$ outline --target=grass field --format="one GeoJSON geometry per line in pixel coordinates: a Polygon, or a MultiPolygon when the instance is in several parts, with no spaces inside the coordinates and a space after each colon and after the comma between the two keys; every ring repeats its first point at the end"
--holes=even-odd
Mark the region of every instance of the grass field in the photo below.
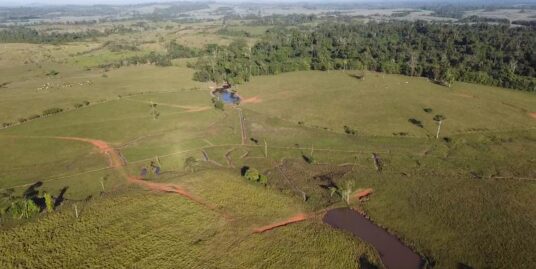
{"type": "Polygon", "coordinates": [[[0,233],[0,241],[3,251],[0,261],[3,268],[32,267],[114,267],[147,268],[158,264],[158,268],[250,268],[255,267],[288,268],[304,267],[321,268],[332,266],[343,269],[354,265],[356,255],[364,255],[375,261],[375,255],[371,249],[362,243],[357,242],[347,235],[336,232],[316,221],[289,226],[266,234],[252,234],[252,228],[278,217],[283,218],[300,208],[288,208],[289,198],[264,190],[258,186],[244,184],[240,178],[210,172],[192,178],[180,179],[180,183],[192,183],[191,189],[198,193],[211,198],[211,202],[217,203],[221,210],[229,211],[234,220],[226,221],[217,213],[203,208],[175,195],[163,195],[147,193],[136,189],[107,195],[85,204],[80,210],[80,218],[76,219],[70,204],[65,204],[61,211],[45,217],[36,222],[26,224],[0,233]],[[228,192],[235,192],[234,200],[229,200],[228,192]],[[32,241],[18,241],[22,237],[32,241]]]}
{"type": "Polygon", "coordinates": [[[343,132],[343,126],[347,125],[356,129],[358,133],[368,136],[390,136],[394,133],[404,132],[411,136],[426,136],[435,135],[436,125],[433,120],[434,114],[444,114],[447,118],[442,130],[445,135],[457,134],[478,130],[501,130],[535,128],[536,121],[527,114],[536,107],[536,101],[533,95],[526,93],[507,91],[501,89],[457,82],[451,89],[430,83],[427,79],[374,73],[367,73],[364,80],[359,80],[344,72],[299,72],[254,78],[252,82],[240,87],[240,94],[246,97],[258,96],[260,103],[244,104],[246,108],[254,107],[256,111],[296,123],[300,121],[309,126],[326,127],[337,132],[343,132]],[[419,128],[408,122],[411,117],[423,122],[424,128],[419,128]],[[426,113],[423,108],[432,108],[432,113],[426,113]]]}
{"type": "MultiPolygon", "coordinates": [[[[341,187],[350,182],[357,189],[374,188],[371,198],[351,204],[366,212],[374,222],[395,234],[437,268],[455,268],[459,263],[478,268],[529,268],[535,263],[536,207],[532,201],[536,187],[536,120],[529,115],[536,110],[536,97],[532,94],[457,82],[452,88],[442,87],[424,79],[368,72],[363,80],[357,79],[348,72],[299,72],[257,77],[236,89],[245,100],[240,106],[245,117],[244,130],[247,136],[243,144],[238,110],[229,105],[222,111],[214,109],[210,99],[209,84],[192,81],[193,71],[185,66],[186,60],[177,60],[171,68],[146,65],[124,67],[107,71],[89,66],[116,59],[104,49],[99,49],[100,43],[117,37],[111,36],[95,41],[57,46],[1,44],[0,83],[11,82],[0,91],[0,122],[13,122],[52,107],[64,108],[64,112],[28,121],[0,130],[0,208],[11,205],[12,196],[23,196],[38,180],[43,183],[36,190],[57,196],[64,190],[64,203],[53,213],[43,213],[29,220],[14,220],[2,214],[0,236],[0,268],[95,267],[162,268],[367,268],[357,261],[362,257],[381,268],[379,254],[367,244],[322,223],[319,211],[346,204],[319,186],[329,181],[341,187]],[[198,204],[180,195],[146,190],[128,180],[126,175],[137,176],[151,161],[158,162],[163,174],[145,176],[144,182],[179,185],[206,204],[198,204]],[[125,162],[125,167],[109,167],[106,154],[86,142],[61,139],[62,136],[102,140],[118,151],[125,162]],[[315,216],[304,221],[260,234],[252,234],[255,228],[281,221],[301,213],[315,216]],[[267,186],[246,181],[240,171],[246,165],[269,177],[267,186]],[[27,54],[37,51],[52,55],[23,65],[27,54]],[[438,140],[435,136],[438,124],[432,119],[437,113],[446,116],[438,140]],[[378,153],[384,164],[382,174],[376,171],[371,156],[378,153]],[[196,157],[197,171],[189,171],[184,164],[187,157],[196,157]],[[88,100],[91,104],[75,109],[73,105],[88,100]],[[159,117],[152,115],[151,104],[156,104],[159,117]],[[306,202],[297,190],[305,191],[308,198],[306,202]],[[75,203],[80,213],[78,220],[74,215],[75,203]],[[422,128],[411,122],[410,118],[420,121],[422,128]],[[46,82],[50,85],[46,90],[39,90],[46,82]],[[346,134],[344,126],[356,133],[346,134]],[[57,75],[46,75],[56,69],[57,75]]],[[[164,36],[164,42],[145,44],[146,49],[160,49],[166,41],[177,38],[191,46],[202,46],[214,38],[224,43],[215,24],[187,24],[169,28],[155,23],[154,35],[164,36]]],[[[259,27],[231,26],[254,34],[266,29],[259,27]]]]}

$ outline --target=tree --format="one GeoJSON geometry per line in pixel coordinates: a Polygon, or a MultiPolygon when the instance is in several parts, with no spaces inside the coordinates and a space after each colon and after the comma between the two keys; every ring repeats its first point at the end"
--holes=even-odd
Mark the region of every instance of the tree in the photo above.
{"type": "Polygon", "coordinates": [[[40,208],[30,199],[24,200],[18,200],[12,203],[9,210],[13,218],[21,219],[23,218],[27,219],[32,217],[36,215],[40,212],[40,208]]]}
{"type": "Polygon", "coordinates": [[[434,116],[433,120],[437,122],[438,123],[438,127],[436,135],[436,139],[438,139],[440,131],[440,130],[442,123],[446,118],[446,117],[440,114],[438,114],[434,116]]]}
{"type": "Polygon", "coordinates": [[[257,182],[262,184],[266,186],[268,182],[268,178],[264,175],[261,174],[257,169],[253,168],[250,168],[245,172],[244,177],[250,181],[257,182]]]}
{"type": "Polygon", "coordinates": [[[345,188],[341,189],[341,197],[346,203],[348,205],[350,204],[351,192],[352,194],[354,186],[353,182],[347,180],[345,188]]]}
{"type": "Polygon", "coordinates": [[[251,181],[257,181],[259,179],[260,175],[260,174],[258,170],[254,168],[251,168],[247,170],[244,176],[245,176],[245,178],[251,181]]]}
{"type": "Polygon", "coordinates": [[[160,114],[158,110],[157,109],[157,104],[152,102],[152,100],[150,105],[151,109],[151,113],[150,113],[153,117],[154,120],[158,119],[160,114]]]}
{"type": "Polygon", "coordinates": [[[54,211],[54,200],[50,194],[45,192],[44,195],[45,202],[46,208],[48,213],[50,213],[54,211]]]}

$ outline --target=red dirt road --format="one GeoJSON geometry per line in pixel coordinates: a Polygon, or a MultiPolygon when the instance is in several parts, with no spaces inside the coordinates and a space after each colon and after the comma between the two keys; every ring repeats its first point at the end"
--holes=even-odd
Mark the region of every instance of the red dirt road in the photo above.
{"type": "Polygon", "coordinates": [[[535,119],[536,119],[536,112],[531,112],[533,113],[529,113],[529,117],[530,116],[535,119]]]}
{"type": "Polygon", "coordinates": [[[362,190],[355,193],[352,197],[354,199],[360,200],[360,199],[365,197],[368,196],[373,193],[373,189],[372,188],[369,188],[362,190]]]}
{"type": "MultiPolygon", "coordinates": [[[[138,177],[129,175],[126,172],[123,168],[125,164],[122,159],[118,151],[113,148],[107,143],[105,141],[85,138],[73,137],[53,137],[57,139],[77,141],[83,142],[91,144],[100,150],[102,154],[105,154],[109,160],[109,167],[120,170],[129,183],[132,183],[143,187],[146,189],[159,192],[173,193],[178,194],[187,199],[215,211],[216,206],[210,205],[199,198],[186,191],[183,187],[173,184],[161,183],[146,181],[138,177]]],[[[230,217],[226,216],[224,217],[228,218],[230,217]]]]}
{"type": "Polygon", "coordinates": [[[254,233],[261,233],[280,227],[285,226],[289,224],[300,222],[306,220],[311,217],[310,215],[306,215],[306,214],[301,213],[289,218],[285,220],[260,227],[254,229],[254,233]]]}
{"type": "Polygon", "coordinates": [[[104,141],[100,140],[91,139],[74,137],[55,137],[55,138],[64,140],[68,140],[79,141],[89,143],[91,144],[100,150],[102,154],[104,154],[108,157],[109,161],[109,166],[113,168],[119,168],[125,165],[124,164],[124,163],[117,151],[115,150],[104,141]]]}
{"type": "Polygon", "coordinates": [[[210,205],[201,199],[195,196],[187,191],[181,186],[173,184],[161,183],[146,181],[141,178],[134,176],[127,176],[128,182],[138,185],[150,190],[158,192],[171,193],[178,194],[196,203],[206,207],[212,210],[216,209],[216,206],[210,205]]]}

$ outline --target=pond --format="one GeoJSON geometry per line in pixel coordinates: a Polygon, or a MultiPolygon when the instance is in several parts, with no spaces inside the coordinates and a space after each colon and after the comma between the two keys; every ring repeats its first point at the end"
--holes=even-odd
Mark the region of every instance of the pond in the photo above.
{"type": "Polygon", "coordinates": [[[240,101],[240,97],[234,92],[226,90],[221,90],[213,93],[217,96],[222,102],[229,104],[238,104],[240,101]]]}
{"type": "Polygon", "coordinates": [[[364,216],[356,211],[349,208],[338,208],[327,211],[323,219],[324,222],[335,228],[344,230],[351,233],[355,236],[369,243],[376,248],[385,267],[391,269],[418,269],[422,267],[422,260],[420,256],[415,253],[408,247],[403,244],[399,239],[382,228],[376,225],[364,216]]]}

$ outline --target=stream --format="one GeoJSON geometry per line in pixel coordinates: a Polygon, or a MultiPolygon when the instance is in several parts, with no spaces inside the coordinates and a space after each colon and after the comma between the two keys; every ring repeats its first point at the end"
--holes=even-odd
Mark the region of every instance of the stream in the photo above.
{"type": "Polygon", "coordinates": [[[395,236],[375,224],[358,212],[349,208],[337,208],[328,211],[323,218],[323,222],[328,224],[334,228],[341,229],[350,233],[375,247],[378,252],[383,263],[388,269],[417,269],[421,268],[422,261],[421,257],[404,244],[395,236]]]}

